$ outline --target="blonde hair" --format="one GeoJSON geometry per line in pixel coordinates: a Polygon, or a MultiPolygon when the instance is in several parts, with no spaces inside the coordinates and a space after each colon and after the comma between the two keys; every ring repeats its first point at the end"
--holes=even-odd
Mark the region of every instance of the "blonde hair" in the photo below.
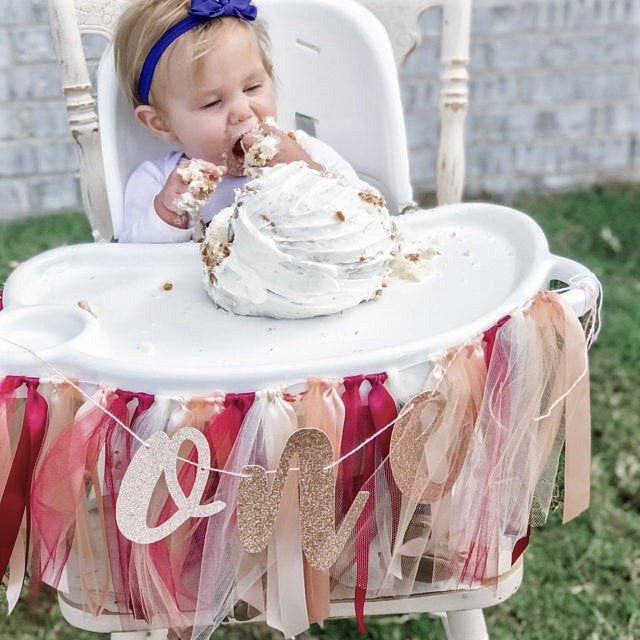
{"type": "MultiPolygon", "coordinates": [[[[133,108],[143,104],[138,88],[140,74],[146,57],[153,46],[168,29],[187,16],[187,12],[191,4],[191,0],[143,0],[129,5],[121,15],[116,26],[113,41],[116,71],[125,94],[133,108]]],[[[153,87],[158,85],[156,80],[162,80],[166,73],[167,59],[177,46],[182,50],[190,65],[190,71],[196,70],[198,62],[216,43],[224,26],[232,22],[253,30],[256,35],[263,63],[268,74],[272,77],[272,65],[268,54],[270,43],[265,24],[259,19],[249,23],[239,18],[225,16],[208,21],[182,34],[164,52],[156,68],[149,101],[153,103],[153,87]]]]}

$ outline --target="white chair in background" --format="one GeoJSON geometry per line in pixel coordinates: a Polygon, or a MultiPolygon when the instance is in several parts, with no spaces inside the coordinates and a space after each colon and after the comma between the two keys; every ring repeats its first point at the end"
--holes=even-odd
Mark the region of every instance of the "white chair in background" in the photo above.
{"type": "MultiPolygon", "coordinates": [[[[409,181],[407,145],[396,69],[419,41],[417,19],[424,9],[442,6],[440,140],[437,161],[437,196],[439,205],[460,202],[464,176],[464,122],[467,109],[467,72],[471,0],[408,0],[401,4],[378,0],[361,0],[374,14],[352,0],[256,0],[262,16],[266,19],[272,40],[272,55],[278,83],[279,123],[285,128],[308,128],[339,151],[363,178],[383,191],[394,214],[415,206],[409,181]]],[[[129,173],[144,159],[152,158],[168,149],[135,123],[132,113],[117,85],[110,48],[103,57],[98,74],[98,120],[81,39],[83,33],[99,33],[109,39],[125,0],[49,0],[51,22],[67,105],[70,127],[79,155],[83,203],[97,242],[118,237],[122,219],[122,191],[129,173]]],[[[367,601],[365,614],[403,614],[413,612],[442,612],[447,636],[452,640],[479,640],[488,638],[482,608],[501,602],[517,590],[523,577],[521,560],[495,586],[418,595],[412,597],[367,601]]],[[[61,599],[61,608],[68,621],[77,627],[100,632],[111,632],[122,640],[144,632],[121,633],[117,616],[91,616],[61,599]]],[[[332,603],[331,616],[349,616],[354,613],[351,601],[332,603]]]]}

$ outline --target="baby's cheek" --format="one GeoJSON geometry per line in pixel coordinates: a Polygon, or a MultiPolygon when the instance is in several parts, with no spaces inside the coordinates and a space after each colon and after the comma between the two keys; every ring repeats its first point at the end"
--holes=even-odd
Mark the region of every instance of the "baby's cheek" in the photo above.
{"type": "Polygon", "coordinates": [[[272,117],[277,121],[276,105],[274,100],[267,96],[263,96],[259,99],[258,99],[254,105],[254,111],[258,116],[261,121],[268,117],[272,117]]]}

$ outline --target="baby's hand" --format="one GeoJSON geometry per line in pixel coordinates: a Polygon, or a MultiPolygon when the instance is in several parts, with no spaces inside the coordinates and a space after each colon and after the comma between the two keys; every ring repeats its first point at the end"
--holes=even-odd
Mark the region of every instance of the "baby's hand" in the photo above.
{"type": "MultiPolygon", "coordinates": [[[[297,161],[303,161],[311,168],[322,171],[323,167],[319,164],[313,161],[309,155],[302,147],[297,140],[293,132],[286,132],[276,127],[263,123],[259,127],[264,134],[275,136],[278,140],[278,146],[277,153],[270,159],[266,161],[265,166],[272,166],[283,163],[289,163],[297,161]]],[[[259,141],[258,137],[250,132],[244,135],[242,139],[242,145],[245,149],[249,149],[252,145],[259,141]]]]}
{"type": "MultiPolygon", "coordinates": [[[[161,219],[169,225],[180,228],[187,228],[189,220],[184,211],[180,211],[178,204],[181,200],[181,196],[190,189],[190,183],[180,175],[181,171],[189,164],[190,160],[185,160],[180,162],[170,174],[164,186],[154,199],[154,208],[161,219]]],[[[226,172],[226,167],[213,164],[203,160],[198,160],[202,170],[210,175],[212,179],[217,180],[223,176],[226,172]]]]}

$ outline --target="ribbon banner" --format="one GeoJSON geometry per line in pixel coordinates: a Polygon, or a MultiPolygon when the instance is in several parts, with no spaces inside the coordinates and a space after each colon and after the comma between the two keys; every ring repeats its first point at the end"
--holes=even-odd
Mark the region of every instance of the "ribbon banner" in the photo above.
{"type": "Polygon", "coordinates": [[[205,638],[226,618],[247,620],[264,613],[268,624],[290,637],[328,616],[330,600],[351,597],[360,624],[366,600],[495,584],[525,548],[531,526],[543,525],[550,509],[560,457],[564,449],[564,521],[575,517],[588,506],[590,430],[587,340],[578,319],[558,294],[540,293],[528,304],[474,338],[422,363],[425,384],[402,404],[396,398],[403,374],[396,371],[391,385],[386,372],[344,378],[309,378],[302,393],[284,389],[231,394],[216,391],[206,397],[171,398],[115,389],[84,382],[81,389],[69,379],[0,378],[0,507],[5,521],[0,540],[0,561],[9,574],[10,608],[16,603],[25,572],[63,592],[70,605],[97,615],[104,612],[118,617],[123,630],[139,629],[141,619],[151,628],[171,627],[182,638],[205,638]]]}

